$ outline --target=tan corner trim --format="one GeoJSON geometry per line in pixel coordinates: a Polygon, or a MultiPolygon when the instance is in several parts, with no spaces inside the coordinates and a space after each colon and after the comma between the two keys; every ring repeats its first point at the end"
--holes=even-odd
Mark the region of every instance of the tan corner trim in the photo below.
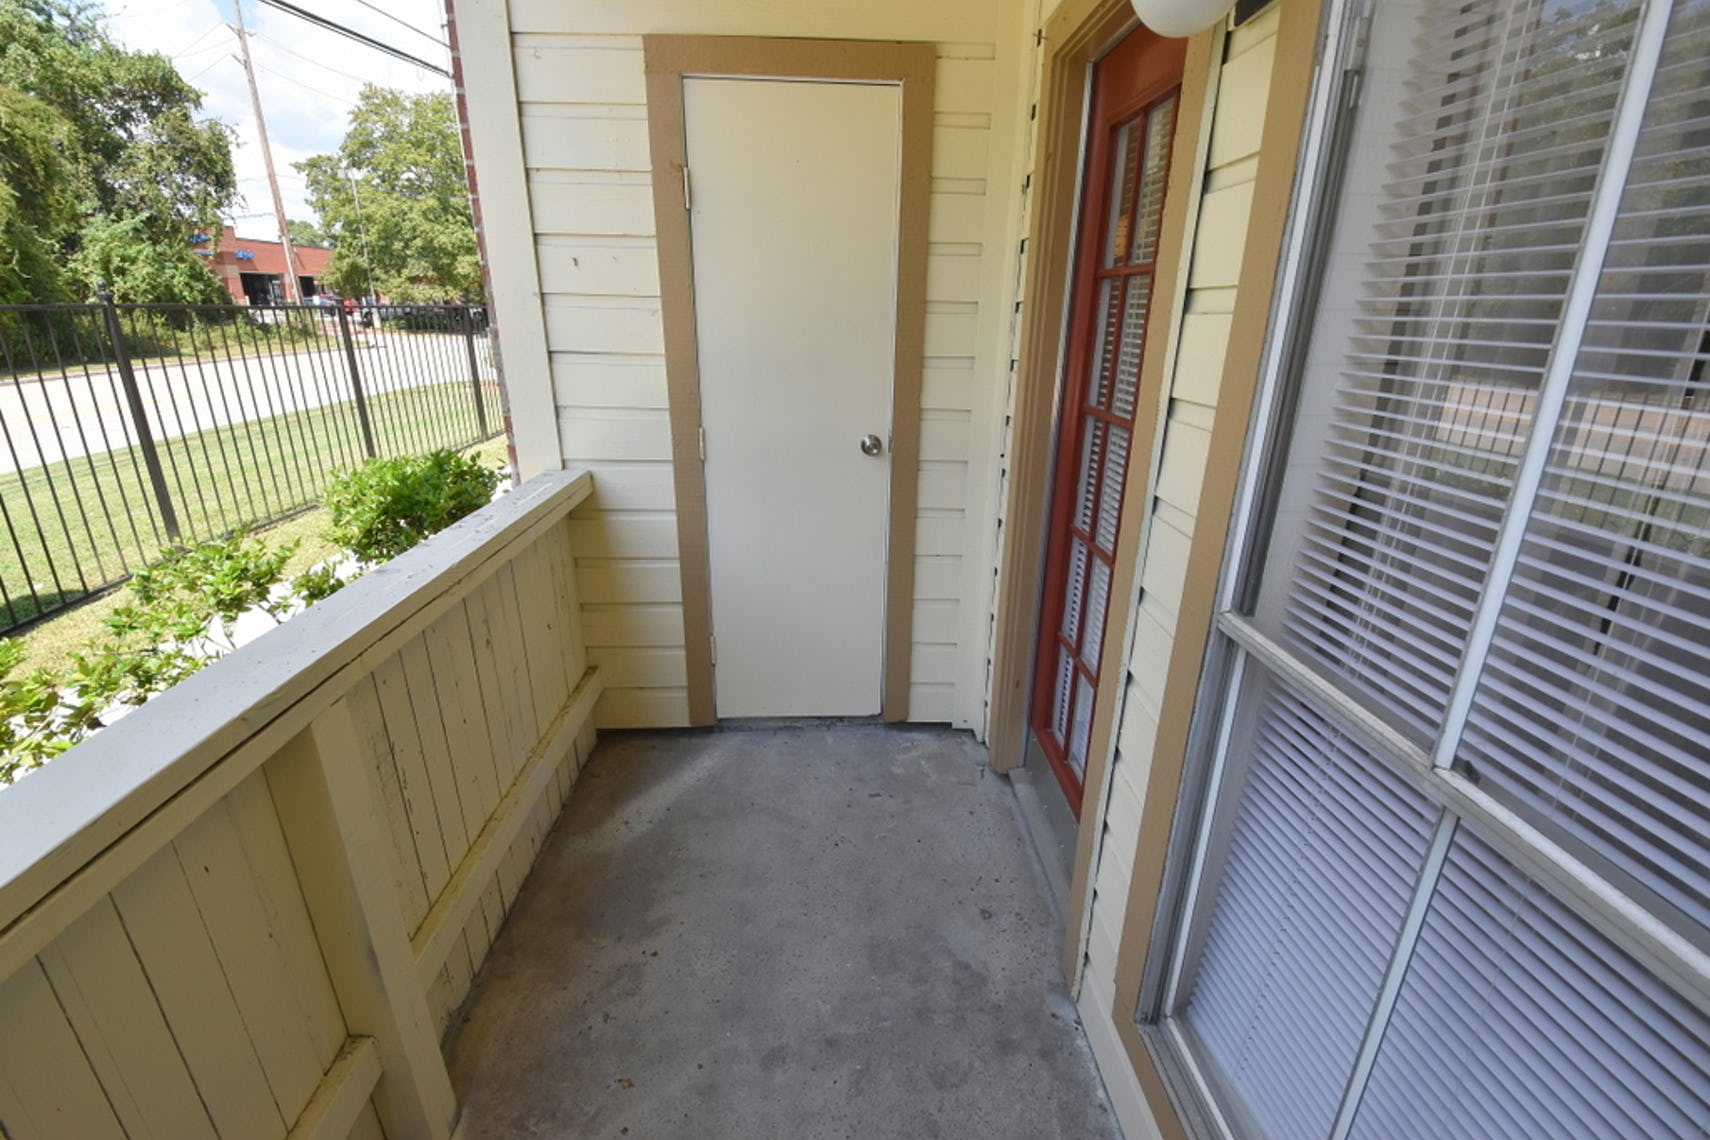
{"type": "Polygon", "coordinates": [[[1214,425],[1172,653],[1168,665],[1153,760],[1143,805],[1139,844],[1119,943],[1113,1015],[1121,1039],[1161,1121],[1176,1119],[1165,1086],[1138,1034],[1134,1018],[1160,892],[1167,846],[1180,786],[1199,681],[1213,619],[1218,584],[1252,406],[1262,361],[1319,46],[1321,0],[1285,0],[1281,7],[1274,69],[1268,94],[1252,207],[1214,425]]]}
{"type": "Polygon", "coordinates": [[[685,75],[741,76],[899,83],[902,93],[902,141],[887,580],[883,710],[886,721],[905,720],[909,702],[922,371],[924,367],[927,248],[936,49],[933,44],[708,36],[643,36],[654,200],[683,601],[690,724],[715,723],[705,481],[699,450],[700,407],[691,238],[682,174],[686,163],[682,82],[685,75]]]}
{"type": "Polygon", "coordinates": [[[1038,105],[1039,131],[1033,175],[1022,330],[1018,352],[1002,557],[999,570],[987,747],[993,768],[1007,773],[1024,759],[1041,584],[1045,526],[1051,491],[1049,473],[1067,313],[1069,271],[1073,259],[1088,71],[1093,60],[1135,22],[1129,0],[1065,0],[1043,29],[1046,44],[1038,105]]]}
{"type": "Polygon", "coordinates": [[[467,114],[468,155],[479,181],[479,226],[504,387],[507,422],[520,481],[564,467],[539,276],[507,5],[501,0],[448,0],[457,38],[459,75],[480,77],[459,87],[467,114]]]}
{"type": "Polygon", "coordinates": [[[1225,38],[1221,25],[1190,40],[1186,57],[1154,281],[1154,304],[1149,314],[1129,468],[1126,477],[1100,672],[1088,745],[1088,761],[1080,818],[1095,825],[1079,828],[1065,930],[1063,970],[1071,992],[1078,992],[1091,922],[1095,871],[1110,790],[1116,740],[1132,649],[1141,555],[1151,522],[1151,488],[1157,477],[1161,440],[1175,371],[1176,349],[1185,308],[1193,237],[1197,229],[1225,38]]]}

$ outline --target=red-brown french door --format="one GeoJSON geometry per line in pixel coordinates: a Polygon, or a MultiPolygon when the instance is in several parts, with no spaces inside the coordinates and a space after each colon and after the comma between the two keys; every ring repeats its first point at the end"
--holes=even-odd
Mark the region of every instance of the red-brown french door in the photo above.
{"type": "Polygon", "coordinates": [[[1119,521],[1139,399],[1139,385],[1184,56],[1184,40],[1164,40],[1138,28],[1097,63],[1094,72],[1081,217],[1071,289],[1069,334],[1058,433],[1031,716],[1031,728],[1078,817],[1109,605],[1119,521]]]}

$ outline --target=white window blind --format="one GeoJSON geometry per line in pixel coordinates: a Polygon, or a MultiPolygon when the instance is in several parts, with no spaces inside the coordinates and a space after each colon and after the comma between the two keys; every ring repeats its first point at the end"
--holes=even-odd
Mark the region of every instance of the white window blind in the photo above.
{"type": "Polygon", "coordinates": [[[1259,708],[1251,758],[1200,963],[1196,997],[1186,1014],[1241,1112],[1258,1123],[1267,1137],[1324,1137],[1330,1128],[1395,942],[1435,817],[1430,805],[1298,697],[1271,684],[1259,708]]]}
{"type": "Polygon", "coordinates": [[[1247,556],[1252,608],[1219,617],[1230,648],[1227,700],[1203,702],[1224,717],[1211,793],[1159,1009],[1167,1034],[1217,1118],[1237,1134],[1270,1137],[1707,1136],[1710,1111],[1710,0],[1386,0],[1372,5],[1366,81],[1309,329],[1292,417],[1260,451],[1254,468],[1278,471],[1247,523],[1260,536],[1247,556]]]}
{"type": "Polygon", "coordinates": [[[1710,1071],[1710,1046],[1692,1009],[1559,901],[1463,828],[1453,844],[1353,1130],[1361,1140],[1441,1140],[1446,1137],[1652,1137],[1701,1135],[1710,1122],[1704,1075],[1710,1071]]]}
{"type": "Polygon", "coordinates": [[[1686,928],[1710,933],[1710,633],[1710,114],[1710,4],[1682,5],[1664,51],[1546,473],[1459,756],[1469,770],[1506,801],[1526,810],[1655,894],[1686,928]]]}

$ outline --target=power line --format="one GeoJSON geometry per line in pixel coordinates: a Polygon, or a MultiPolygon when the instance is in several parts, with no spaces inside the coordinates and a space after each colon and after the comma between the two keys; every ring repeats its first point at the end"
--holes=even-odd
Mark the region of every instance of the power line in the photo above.
{"type": "Polygon", "coordinates": [[[446,42],[376,5],[367,0],[355,0],[358,4],[380,15],[430,41],[442,48],[449,50],[449,46],[446,42]]]}
{"type": "Polygon", "coordinates": [[[301,8],[284,0],[258,0],[263,4],[280,10],[388,55],[448,78],[453,78],[450,71],[346,26],[301,8]]]}
{"type": "Polygon", "coordinates": [[[304,54],[299,53],[270,36],[265,36],[252,31],[251,36],[266,43],[270,50],[281,51],[303,62],[344,78],[360,83],[371,83],[373,78],[356,75],[333,67],[304,54]]]}
{"type": "Polygon", "coordinates": [[[276,77],[292,83],[307,91],[327,99],[353,107],[357,105],[356,102],[344,96],[333,94],[317,88],[290,75],[270,68],[256,61],[253,65],[258,69],[276,77]]]}

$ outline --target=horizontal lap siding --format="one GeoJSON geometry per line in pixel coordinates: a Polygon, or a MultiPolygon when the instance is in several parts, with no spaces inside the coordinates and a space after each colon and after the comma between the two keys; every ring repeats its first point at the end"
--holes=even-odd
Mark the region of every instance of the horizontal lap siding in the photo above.
{"type": "Polygon", "coordinates": [[[528,185],[563,458],[595,472],[595,495],[577,517],[575,543],[589,651],[606,678],[597,721],[612,728],[686,724],[688,701],[657,255],[652,209],[641,32],[938,41],[919,470],[910,720],[977,723],[987,597],[962,605],[970,567],[991,564],[984,526],[969,526],[970,510],[986,511],[989,413],[1001,376],[992,323],[993,274],[1003,272],[1007,257],[992,257],[992,187],[1008,182],[1009,157],[992,126],[1001,101],[996,41],[1009,4],[783,3],[595,2],[512,4],[514,54],[528,185]]]}
{"type": "Polygon", "coordinates": [[[1252,181],[1273,61],[1278,12],[1274,9],[1230,35],[1209,146],[1208,171],[1189,272],[1189,287],[1168,398],[1141,558],[1139,602],[1119,724],[1112,784],[1102,825],[1085,984],[1107,1004],[1114,985],[1116,934],[1122,929],[1163,692],[1198,510],[1222,368],[1231,328],[1230,317],[1252,201],[1252,181]]]}

